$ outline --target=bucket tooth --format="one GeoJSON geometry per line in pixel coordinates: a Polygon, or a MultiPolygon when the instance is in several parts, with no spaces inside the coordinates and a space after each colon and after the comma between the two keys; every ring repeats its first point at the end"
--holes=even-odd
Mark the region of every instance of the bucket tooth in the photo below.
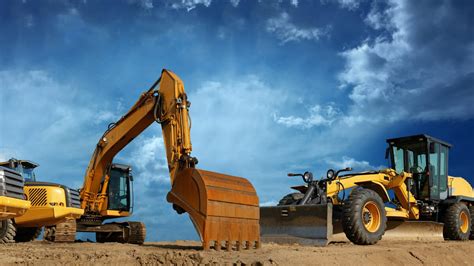
{"type": "Polygon", "coordinates": [[[261,247],[261,242],[260,241],[256,241],[255,243],[255,247],[256,249],[260,249],[261,247]]]}
{"type": "Polygon", "coordinates": [[[220,251],[221,249],[221,245],[222,245],[221,241],[215,241],[215,245],[214,246],[216,251],[220,251]]]}
{"type": "Polygon", "coordinates": [[[231,241],[259,241],[260,237],[259,218],[260,218],[258,197],[254,188],[250,182],[246,179],[198,169],[189,168],[180,172],[176,177],[173,182],[172,188],[167,197],[168,202],[175,204],[185,210],[189,215],[201,239],[204,249],[209,241],[217,239],[220,245],[222,240],[231,241]]]}

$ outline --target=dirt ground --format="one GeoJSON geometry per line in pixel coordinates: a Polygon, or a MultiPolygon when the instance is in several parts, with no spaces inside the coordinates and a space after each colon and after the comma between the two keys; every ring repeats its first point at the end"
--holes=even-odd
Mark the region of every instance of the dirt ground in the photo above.
{"type": "Polygon", "coordinates": [[[229,252],[221,251],[202,251],[198,242],[187,241],[169,242],[150,242],[141,246],[126,244],[103,244],[86,242],[65,244],[47,243],[39,241],[0,246],[0,265],[18,264],[47,265],[86,265],[90,264],[135,265],[151,265],[155,264],[182,265],[192,265],[196,264],[207,265],[306,265],[412,265],[422,264],[433,265],[474,265],[474,241],[462,242],[433,242],[429,243],[417,242],[382,242],[372,246],[357,246],[350,243],[337,243],[324,247],[307,247],[296,245],[284,246],[273,244],[263,244],[260,250],[233,251],[229,252]]]}

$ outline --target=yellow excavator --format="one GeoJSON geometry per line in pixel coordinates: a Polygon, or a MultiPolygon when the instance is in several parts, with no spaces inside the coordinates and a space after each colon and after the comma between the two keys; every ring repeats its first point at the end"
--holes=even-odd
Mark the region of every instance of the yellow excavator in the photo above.
{"type": "Polygon", "coordinates": [[[70,228],[75,228],[75,219],[79,218],[84,212],[80,207],[79,196],[79,192],[60,184],[47,182],[40,182],[36,180],[35,169],[40,165],[31,161],[12,158],[4,162],[0,162],[0,167],[8,168],[14,170],[22,175],[25,181],[23,191],[31,206],[23,215],[14,218],[13,225],[17,231],[14,237],[14,242],[26,242],[35,240],[45,226],[45,239],[49,241],[62,242],[73,242],[75,239],[75,230],[70,230],[70,228]],[[51,230],[55,231],[54,237],[48,237],[51,230]]]}
{"type": "MultiPolygon", "coordinates": [[[[140,222],[124,222],[104,223],[104,220],[130,216],[132,208],[132,175],[130,166],[112,163],[114,156],[155,121],[161,125],[172,188],[166,197],[179,214],[188,213],[200,237],[205,250],[212,248],[217,250],[224,249],[258,248],[260,244],[259,239],[259,215],[258,198],[252,184],[246,179],[198,169],[194,166],[199,162],[196,158],[191,156],[192,147],[190,133],[191,123],[188,111],[190,106],[183,83],[178,76],[168,70],[163,70],[160,79],[154,83],[152,87],[141,95],[138,100],[125,115],[116,122],[109,125],[97,144],[85,174],[83,187],[80,191],[81,208],[85,211],[81,218],[77,220],[77,232],[95,232],[97,242],[123,242],[140,244],[144,242],[146,232],[144,224],[140,222]]],[[[140,203],[146,204],[152,209],[152,203],[140,203]]]]}
{"type": "Polygon", "coordinates": [[[16,229],[14,225],[13,218],[23,215],[30,207],[30,202],[26,200],[23,192],[24,180],[21,174],[11,169],[0,166],[0,244],[15,242],[16,229]]]}
{"type": "Polygon", "coordinates": [[[391,168],[379,171],[341,174],[353,170],[348,168],[337,171],[329,170],[325,178],[314,180],[311,171],[300,174],[289,174],[289,176],[301,176],[306,185],[293,187],[297,192],[285,196],[276,207],[261,207],[261,226],[262,240],[280,243],[297,243],[313,245],[325,245],[332,241],[344,240],[344,236],[355,244],[367,245],[374,244],[382,239],[408,239],[463,240],[474,239],[474,228],[472,224],[474,217],[474,190],[464,178],[448,176],[448,163],[450,144],[427,135],[416,135],[387,140],[388,146],[386,156],[390,160],[391,168]]]}

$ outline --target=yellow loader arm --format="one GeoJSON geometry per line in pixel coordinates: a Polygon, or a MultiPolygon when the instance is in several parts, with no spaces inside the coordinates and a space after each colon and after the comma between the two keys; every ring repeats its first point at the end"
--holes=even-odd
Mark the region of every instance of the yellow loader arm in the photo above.
{"type": "Polygon", "coordinates": [[[171,71],[163,70],[160,78],[148,91],[144,92],[130,110],[118,121],[110,126],[100,139],[86,172],[83,189],[81,191],[81,207],[89,213],[100,213],[107,210],[107,185],[110,178],[107,171],[110,166],[115,155],[144,130],[154,122],[161,123],[172,188],[168,194],[167,199],[178,213],[188,212],[193,223],[203,243],[204,249],[209,249],[212,245],[217,251],[224,246],[227,250],[253,247],[259,248],[259,217],[258,198],[254,188],[247,179],[196,169],[197,159],[191,156],[190,121],[188,112],[190,105],[184,90],[183,82],[171,71]]]}

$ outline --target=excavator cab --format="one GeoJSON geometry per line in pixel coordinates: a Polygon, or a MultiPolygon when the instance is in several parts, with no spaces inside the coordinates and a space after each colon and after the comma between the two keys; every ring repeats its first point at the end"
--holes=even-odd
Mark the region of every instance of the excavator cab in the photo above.
{"type": "Polygon", "coordinates": [[[413,174],[413,179],[407,180],[407,185],[418,200],[437,202],[448,198],[448,156],[451,145],[445,142],[426,135],[417,135],[413,136],[386,140],[389,144],[391,167],[399,173],[403,171],[413,174]]]}
{"type": "Polygon", "coordinates": [[[108,209],[112,210],[129,212],[131,213],[133,205],[132,199],[132,191],[133,177],[131,171],[131,167],[126,165],[118,164],[113,164],[111,167],[109,175],[110,175],[107,194],[108,196],[108,209]]]}

